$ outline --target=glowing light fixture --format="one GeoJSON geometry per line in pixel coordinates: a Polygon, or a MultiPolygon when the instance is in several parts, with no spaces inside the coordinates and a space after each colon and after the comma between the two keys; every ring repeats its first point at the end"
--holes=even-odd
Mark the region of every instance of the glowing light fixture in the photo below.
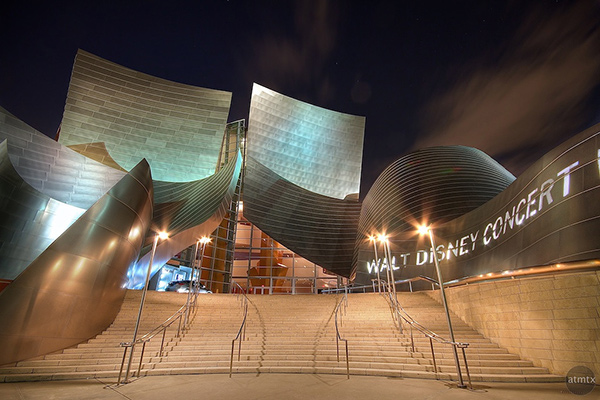
{"type": "Polygon", "coordinates": [[[394,293],[394,299],[396,299],[396,293],[394,271],[393,273],[392,263],[391,250],[390,250],[388,237],[385,233],[377,235],[377,240],[383,244],[384,249],[384,253],[387,260],[387,264],[388,268],[387,267],[388,283],[388,290],[394,293]]]}
{"type": "Polygon", "coordinates": [[[375,259],[377,275],[378,285],[378,291],[381,292],[381,286],[380,271],[380,267],[378,259],[377,246],[377,240],[375,236],[373,235],[369,235],[368,237],[369,239],[373,244],[375,259]]]}
{"type": "Polygon", "coordinates": [[[168,233],[163,231],[164,232],[158,232],[158,238],[162,240],[166,240],[169,236],[168,233]]]}
{"type": "Polygon", "coordinates": [[[418,228],[418,232],[420,235],[424,235],[429,233],[430,230],[428,226],[424,225],[420,225],[418,228]]]}

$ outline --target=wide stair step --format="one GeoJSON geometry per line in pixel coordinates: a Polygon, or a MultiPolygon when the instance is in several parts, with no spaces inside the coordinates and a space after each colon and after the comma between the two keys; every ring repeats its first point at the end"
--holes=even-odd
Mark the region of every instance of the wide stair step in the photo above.
{"type": "MultiPolygon", "coordinates": [[[[232,373],[296,373],[347,374],[344,342],[339,343],[339,358],[335,339],[334,310],[341,297],[328,295],[270,296],[250,295],[247,323],[243,342],[235,344],[232,373]]],[[[457,380],[452,347],[433,341],[437,370],[433,366],[430,340],[415,329],[412,334],[406,325],[401,333],[394,323],[389,307],[382,295],[372,294],[349,294],[347,312],[340,318],[340,335],[348,341],[350,374],[457,380]]],[[[211,294],[198,296],[199,306],[191,317],[192,324],[177,337],[177,323],[166,332],[162,354],[160,354],[162,334],[146,344],[140,375],[229,373],[232,342],[240,327],[242,313],[238,295],[211,294]]],[[[140,300],[141,291],[128,291],[120,312],[111,326],[95,337],[74,347],[40,357],[0,367],[0,382],[102,378],[116,381],[123,357],[123,348],[119,343],[131,341],[140,300]]],[[[471,379],[476,381],[527,382],[555,382],[563,379],[524,360],[493,343],[454,316],[453,323],[456,340],[469,343],[466,351],[471,379]]],[[[400,303],[415,320],[444,337],[448,336],[445,314],[441,306],[423,293],[398,293],[400,303]]],[[[158,326],[185,303],[187,294],[149,292],[140,327],[142,334],[158,326]]],[[[132,370],[137,371],[142,346],[136,346],[132,370]]]]}

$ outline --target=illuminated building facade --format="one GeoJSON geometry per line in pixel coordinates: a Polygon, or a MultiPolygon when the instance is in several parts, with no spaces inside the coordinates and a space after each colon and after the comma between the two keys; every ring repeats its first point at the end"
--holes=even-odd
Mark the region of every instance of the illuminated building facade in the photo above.
{"type": "Polygon", "coordinates": [[[570,139],[546,155],[516,179],[495,162],[477,150],[458,147],[431,148],[409,154],[390,166],[375,183],[363,203],[353,270],[363,283],[376,276],[377,268],[388,264],[384,259],[374,260],[374,249],[364,240],[370,233],[385,232],[389,238],[396,279],[414,278],[421,275],[434,276],[433,251],[426,241],[416,235],[416,227],[421,224],[430,224],[436,237],[436,254],[443,268],[446,281],[480,277],[501,277],[517,270],[547,266],[555,268],[597,268],[600,257],[600,242],[595,234],[600,227],[600,204],[597,200],[600,194],[600,125],[596,125],[570,139]]]}
{"type": "MultiPolygon", "coordinates": [[[[600,201],[600,129],[598,125],[579,134],[546,155],[517,179],[482,151],[462,146],[427,148],[402,157],[385,170],[362,201],[358,200],[365,118],[324,109],[288,97],[254,84],[247,127],[244,120],[227,123],[231,93],[170,82],[133,71],[80,50],[76,58],[58,142],[48,139],[7,112],[0,109],[0,277],[5,287],[0,293],[0,337],[12,350],[0,357],[0,363],[37,356],[83,341],[109,325],[127,289],[143,287],[155,231],[167,231],[170,239],[159,242],[151,269],[151,288],[162,289],[169,280],[189,278],[193,265],[199,265],[201,281],[216,293],[237,291],[233,281],[252,293],[316,293],[352,280],[355,285],[370,285],[378,270],[392,263],[397,280],[433,275],[433,256],[437,254],[447,281],[492,277],[538,268],[544,271],[600,270],[600,201]],[[387,234],[393,260],[376,259],[368,235],[387,234]],[[419,224],[431,224],[438,245],[434,250],[414,233],[419,224]],[[203,234],[212,237],[202,256],[191,249],[203,234]],[[33,310],[36,318],[23,320],[26,306],[33,310]],[[71,310],[56,317],[55,310],[71,310]]],[[[418,282],[398,289],[420,289],[418,282]]]]}

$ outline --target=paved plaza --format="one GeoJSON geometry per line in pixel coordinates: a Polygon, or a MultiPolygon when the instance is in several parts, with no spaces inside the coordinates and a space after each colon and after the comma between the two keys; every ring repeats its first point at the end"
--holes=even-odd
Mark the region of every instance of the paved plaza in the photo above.
{"type": "MultiPolygon", "coordinates": [[[[521,399],[534,400],[575,399],[580,397],[570,393],[564,383],[475,383],[473,390],[459,389],[451,382],[417,379],[353,376],[348,380],[345,376],[300,374],[238,374],[229,379],[228,375],[214,374],[212,375],[188,375],[144,377],[136,380],[127,385],[115,386],[111,381],[89,380],[6,383],[0,384],[0,398],[4,400],[71,399],[140,399],[149,400],[156,399],[165,400],[186,398],[193,399],[221,399],[268,400],[283,399],[287,400],[302,399],[400,399],[404,400],[417,399],[521,399]]],[[[595,400],[600,398],[600,390],[597,386],[592,392],[582,398],[595,400]]]]}

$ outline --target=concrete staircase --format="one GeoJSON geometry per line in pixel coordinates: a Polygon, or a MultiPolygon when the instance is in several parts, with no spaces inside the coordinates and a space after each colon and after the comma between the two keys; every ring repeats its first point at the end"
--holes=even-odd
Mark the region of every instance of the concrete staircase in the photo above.
{"type": "MultiPolygon", "coordinates": [[[[336,354],[334,311],[340,296],[328,295],[265,296],[250,294],[246,339],[241,343],[240,361],[237,356],[239,343],[236,343],[233,373],[297,373],[346,374],[345,351],[341,341],[339,363],[336,354]]],[[[348,340],[350,374],[441,379],[456,379],[456,371],[451,347],[434,343],[438,372],[434,372],[429,340],[414,330],[415,352],[411,351],[409,328],[400,333],[394,326],[386,300],[379,294],[352,294],[340,327],[341,336],[348,340]]],[[[157,337],[147,345],[141,375],[229,373],[229,368],[232,340],[237,334],[242,318],[239,298],[233,295],[212,294],[198,296],[199,304],[189,329],[176,338],[177,325],[167,332],[163,357],[158,356],[161,338],[157,337]]],[[[131,340],[140,296],[140,291],[129,291],[120,313],[111,326],[102,334],[73,348],[0,368],[0,381],[48,380],[94,378],[116,382],[123,354],[119,343],[131,340]]],[[[536,367],[492,343],[454,316],[453,321],[456,340],[470,343],[467,354],[472,381],[548,382],[563,381],[562,377],[549,374],[546,369],[536,367]]],[[[445,315],[441,306],[423,293],[399,293],[399,302],[415,319],[443,336],[448,336],[445,315]]],[[[185,303],[185,294],[149,292],[141,330],[142,334],[158,325],[185,303]]],[[[139,347],[134,357],[133,370],[138,370],[139,347]]]]}

